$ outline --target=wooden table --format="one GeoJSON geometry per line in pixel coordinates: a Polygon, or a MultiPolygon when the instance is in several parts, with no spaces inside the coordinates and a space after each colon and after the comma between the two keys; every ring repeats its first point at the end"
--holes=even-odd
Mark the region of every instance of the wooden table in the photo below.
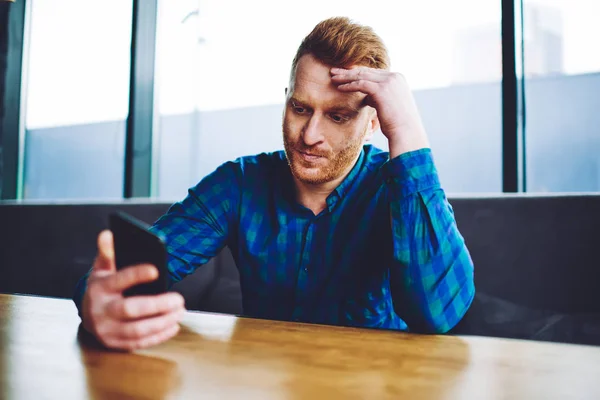
{"type": "Polygon", "coordinates": [[[159,346],[131,353],[106,351],[78,335],[79,318],[72,302],[68,300],[23,296],[0,295],[0,399],[174,398],[269,399],[397,398],[402,399],[600,399],[600,348],[595,347],[473,337],[431,336],[413,335],[389,331],[355,329],[249,319],[215,314],[188,312],[177,337],[159,346]]]}

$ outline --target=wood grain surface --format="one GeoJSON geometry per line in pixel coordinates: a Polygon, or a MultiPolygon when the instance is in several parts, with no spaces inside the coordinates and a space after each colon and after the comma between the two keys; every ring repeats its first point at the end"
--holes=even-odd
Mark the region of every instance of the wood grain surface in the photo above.
{"type": "Polygon", "coordinates": [[[179,335],[164,344],[131,353],[108,351],[85,335],[78,334],[80,321],[74,304],[69,300],[0,294],[0,397],[4,399],[112,399],[129,398],[152,399],[175,398],[262,399],[370,399],[385,398],[432,399],[600,399],[600,348],[596,347],[491,338],[417,335],[381,330],[372,330],[239,318],[227,315],[187,312],[179,335]]]}

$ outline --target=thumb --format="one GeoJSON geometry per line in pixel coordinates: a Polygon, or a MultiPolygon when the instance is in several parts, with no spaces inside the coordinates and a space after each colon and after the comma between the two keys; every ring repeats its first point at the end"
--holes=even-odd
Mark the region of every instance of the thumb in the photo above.
{"type": "Polygon", "coordinates": [[[98,235],[97,244],[98,249],[96,259],[94,263],[94,270],[98,271],[99,270],[103,271],[112,272],[116,271],[115,261],[114,256],[114,251],[113,236],[112,232],[108,230],[104,230],[98,235]]]}

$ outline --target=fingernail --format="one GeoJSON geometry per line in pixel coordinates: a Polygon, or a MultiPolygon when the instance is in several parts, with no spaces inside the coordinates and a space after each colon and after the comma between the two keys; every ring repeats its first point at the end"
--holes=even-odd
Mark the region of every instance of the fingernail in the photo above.
{"type": "Polygon", "coordinates": [[[149,270],[150,278],[157,278],[159,274],[157,268],[155,266],[151,265],[148,266],[150,267],[149,270]]]}
{"type": "Polygon", "coordinates": [[[183,304],[183,302],[180,296],[174,296],[172,300],[172,306],[175,307],[182,306],[183,304]]]}

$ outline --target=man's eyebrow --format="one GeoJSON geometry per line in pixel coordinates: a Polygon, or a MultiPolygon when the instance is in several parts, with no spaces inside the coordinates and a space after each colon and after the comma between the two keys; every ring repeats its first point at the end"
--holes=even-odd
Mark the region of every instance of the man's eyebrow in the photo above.
{"type": "MultiPolygon", "coordinates": [[[[342,103],[338,103],[328,107],[326,107],[329,112],[344,112],[350,114],[358,114],[362,108],[366,105],[362,103],[357,107],[350,103],[344,102],[342,103]]],[[[308,109],[312,109],[312,107],[305,102],[293,96],[292,96],[289,101],[292,102],[298,106],[301,106],[308,109]]]]}
{"type": "Polygon", "coordinates": [[[329,110],[331,112],[339,111],[351,113],[356,114],[360,112],[360,108],[363,108],[361,107],[356,107],[351,104],[341,104],[330,107],[329,110]]]}
{"type": "Polygon", "coordinates": [[[289,101],[294,103],[300,106],[302,106],[306,108],[308,108],[307,104],[304,102],[300,100],[293,96],[292,96],[289,101]]]}

